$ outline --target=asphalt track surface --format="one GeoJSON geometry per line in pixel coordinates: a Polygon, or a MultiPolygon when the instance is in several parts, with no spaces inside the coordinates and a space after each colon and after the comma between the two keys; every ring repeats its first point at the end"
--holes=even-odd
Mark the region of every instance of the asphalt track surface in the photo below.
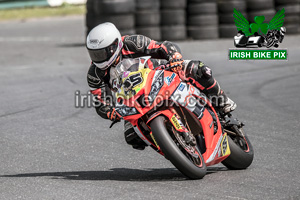
{"type": "Polygon", "coordinates": [[[123,124],[119,123],[109,130],[110,122],[99,118],[93,108],[74,108],[75,91],[87,92],[86,74],[90,62],[84,46],[84,19],[79,17],[7,22],[0,22],[0,103],[0,199],[81,199],[231,199],[300,199],[300,160],[299,156],[300,144],[300,105],[300,36],[287,36],[280,47],[289,49],[288,61],[227,61],[228,48],[234,48],[232,39],[213,41],[196,41],[178,42],[186,59],[201,59],[213,69],[214,75],[224,89],[238,105],[235,115],[247,124],[245,128],[254,147],[255,157],[252,165],[246,170],[232,171],[220,164],[208,168],[208,174],[201,180],[188,180],[165,159],[148,147],[144,152],[135,150],[125,143],[123,133],[123,124]]]}

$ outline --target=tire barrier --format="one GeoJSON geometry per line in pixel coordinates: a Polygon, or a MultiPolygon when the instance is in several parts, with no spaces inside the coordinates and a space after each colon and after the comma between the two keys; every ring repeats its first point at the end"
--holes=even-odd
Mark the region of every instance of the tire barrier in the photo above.
{"type": "Polygon", "coordinates": [[[188,0],[187,12],[188,20],[187,18],[187,23],[188,37],[194,39],[215,39],[219,37],[218,24],[219,24],[218,15],[217,2],[213,1],[205,0],[200,1],[194,0],[188,0]]]}
{"type": "Polygon", "coordinates": [[[152,39],[156,40],[160,40],[162,39],[161,34],[161,30],[160,25],[161,21],[160,10],[160,0],[150,0],[152,1],[146,0],[136,0],[136,11],[135,15],[136,31],[137,34],[141,34],[147,36],[152,39]]]}
{"type": "Polygon", "coordinates": [[[182,40],[186,39],[186,0],[161,0],[161,8],[160,12],[161,16],[161,30],[162,40],[182,40]]]}
{"type": "Polygon", "coordinates": [[[276,6],[276,11],[280,11],[283,7],[285,10],[284,26],[285,26],[287,31],[286,34],[295,34],[300,33],[300,7],[299,0],[275,0],[276,6]]]}
{"type": "Polygon", "coordinates": [[[246,0],[219,0],[218,3],[219,23],[220,21],[219,28],[219,36],[222,38],[231,38],[237,34],[237,29],[234,22],[233,12],[233,8],[237,9],[237,10],[243,14],[243,16],[247,17],[247,4],[246,0]]]}
{"type": "Polygon", "coordinates": [[[136,34],[135,27],[135,20],[136,0],[88,0],[87,3],[86,24],[87,26],[87,33],[94,27],[101,23],[106,22],[111,22],[116,25],[116,26],[120,31],[122,35],[132,34],[136,34]]]}
{"type": "Polygon", "coordinates": [[[241,14],[247,18],[250,23],[254,23],[254,16],[265,16],[265,22],[267,23],[274,17],[277,12],[283,8],[285,9],[284,25],[287,30],[287,34],[296,34],[300,32],[300,0],[87,0],[86,6],[87,10],[86,15],[86,21],[87,33],[94,27],[100,23],[109,21],[115,24],[120,31],[122,35],[131,34],[142,34],[159,41],[164,40],[206,39],[227,38],[233,38],[237,33],[237,29],[234,22],[233,11],[233,7],[242,13],[241,14]]]}

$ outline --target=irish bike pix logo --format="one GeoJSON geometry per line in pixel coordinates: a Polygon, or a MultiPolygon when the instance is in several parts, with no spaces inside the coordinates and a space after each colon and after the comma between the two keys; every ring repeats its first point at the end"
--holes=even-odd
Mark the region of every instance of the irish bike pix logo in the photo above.
{"type": "Polygon", "coordinates": [[[287,49],[278,49],[280,43],[282,43],[287,29],[283,26],[284,20],[284,14],[285,10],[283,9],[278,11],[275,16],[271,19],[269,23],[265,23],[265,16],[254,16],[254,22],[250,24],[250,23],[238,10],[234,9],[233,15],[235,24],[237,28],[237,34],[234,38],[234,46],[238,49],[229,49],[229,60],[251,60],[255,59],[266,60],[287,60],[287,49]]]}

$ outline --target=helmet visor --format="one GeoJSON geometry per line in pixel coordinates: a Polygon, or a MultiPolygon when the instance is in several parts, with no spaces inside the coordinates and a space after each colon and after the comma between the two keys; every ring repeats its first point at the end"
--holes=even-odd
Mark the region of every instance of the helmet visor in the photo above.
{"type": "Polygon", "coordinates": [[[118,37],[112,44],[107,47],[100,49],[88,49],[88,50],[90,57],[94,63],[101,63],[107,61],[111,58],[118,48],[118,37]]]}

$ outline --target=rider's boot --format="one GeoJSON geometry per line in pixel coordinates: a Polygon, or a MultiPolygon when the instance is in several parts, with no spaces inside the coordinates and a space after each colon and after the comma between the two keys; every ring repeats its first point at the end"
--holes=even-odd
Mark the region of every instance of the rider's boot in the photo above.
{"type": "Polygon", "coordinates": [[[236,109],[237,105],[234,101],[229,98],[226,94],[220,87],[218,83],[218,82],[215,81],[215,84],[210,87],[209,86],[207,90],[206,88],[206,93],[207,95],[210,99],[215,109],[219,110],[226,114],[227,113],[231,112],[236,109]]]}
{"type": "Polygon", "coordinates": [[[144,150],[147,145],[145,143],[137,134],[134,129],[132,125],[129,121],[124,121],[124,133],[126,142],[130,145],[132,145],[133,148],[139,150],[144,150]]]}

